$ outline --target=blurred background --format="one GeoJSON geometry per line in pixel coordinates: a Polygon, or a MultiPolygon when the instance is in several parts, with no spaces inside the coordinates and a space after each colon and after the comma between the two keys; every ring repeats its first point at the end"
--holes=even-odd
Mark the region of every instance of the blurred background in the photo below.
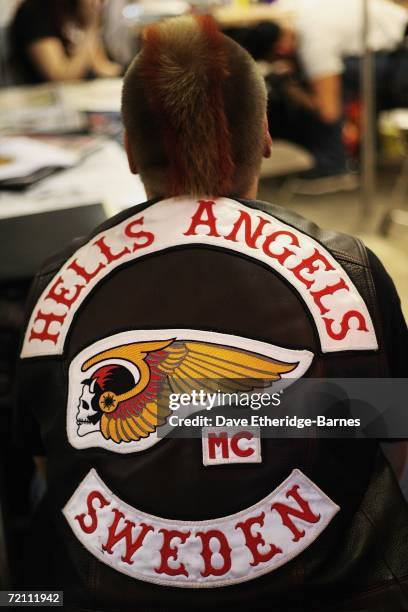
{"type": "Polygon", "coordinates": [[[146,199],[142,183],[128,172],[123,146],[120,113],[121,77],[138,49],[144,25],[165,17],[191,13],[212,13],[225,33],[243,45],[259,64],[268,90],[268,117],[274,144],[272,157],[264,162],[258,199],[288,207],[325,227],[359,236],[379,256],[395,283],[408,317],[408,209],[408,1],[378,0],[275,0],[270,2],[153,0],[0,0],[0,409],[5,418],[0,421],[0,511],[11,517],[6,537],[13,540],[13,554],[6,570],[4,541],[0,535],[0,583],[7,570],[18,574],[18,542],[31,506],[39,494],[40,482],[29,485],[33,472],[30,448],[17,459],[11,451],[12,394],[24,304],[32,277],[42,261],[76,237],[87,233],[105,218],[146,199]],[[21,466],[15,479],[16,462],[21,466]]]}

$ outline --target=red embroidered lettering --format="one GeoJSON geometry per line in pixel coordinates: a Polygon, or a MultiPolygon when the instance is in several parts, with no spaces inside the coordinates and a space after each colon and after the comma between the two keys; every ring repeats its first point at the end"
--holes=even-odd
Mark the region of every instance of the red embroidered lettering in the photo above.
{"type": "Polygon", "coordinates": [[[216,202],[210,201],[200,200],[199,205],[195,213],[192,218],[192,222],[189,229],[183,234],[187,236],[193,235],[197,235],[196,230],[198,226],[203,225],[208,227],[209,231],[206,235],[217,237],[221,237],[220,236],[217,231],[216,226],[216,218],[214,214],[213,207],[216,202]]]}
{"type": "Polygon", "coordinates": [[[270,250],[271,243],[275,241],[279,236],[288,236],[291,240],[290,244],[299,247],[299,242],[295,234],[288,231],[277,231],[268,236],[265,241],[263,245],[263,249],[264,253],[270,257],[277,259],[280,264],[283,265],[285,264],[286,260],[289,256],[294,254],[294,252],[286,247],[284,247],[281,254],[276,254],[270,250]]]}
{"type": "Polygon", "coordinates": [[[292,497],[299,504],[300,509],[293,508],[281,503],[273,503],[270,510],[276,510],[279,514],[282,520],[282,522],[287,528],[291,530],[294,536],[293,541],[296,542],[305,535],[305,531],[298,529],[289,516],[293,516],[309,523],[317,523],[320,519],[320,515],[314,515],[309,505],[298,493],[299,485],[295,485],[286,493],[286,497],[292,497]]]}
{"type": "Polygon", "coordinates": [[[117,509],[113,509],[114,517],[113,521],[109,528],[107,541],[101,548],[109,554],[113,553],[112,548],[123,539],[125,540],[126,554],[121,556],[121,560],[129,564],[129,565],[133,564],[132,558],[135,553],[143,544],[143,542],[148,532],[155,531],[153,527],[140,522],[140,530],[135,540],[132,539],[132,533],[135,523],[127,519],[124,521],[126,525],[122,530],[117,533],[116,532],[120,520],[124,518],[124,514],[117,509]]]}
{"type": "Polygon", "coordinates": [[[67,297],[70,292],[70,290],[62,286],[57,293],[57,289],[60,285],[64,283],[64,279],[60,276],[52,286],[50,290],[45,299],[51,299],[58,303],[70,308],[71,306],[76,300],[85,286],[83,285],[76,284],[74,293],[71,297],[67,297]]]}
{"type": "Polygon", "coordinates": [[[258,547],[267,545],[259,532],[253,533],[252,530],[252,525],[257,524],[263,528],[264,523],[265,513],[263,512],[257,516],[251,517],[246,520],[235,525],[235,529],[241,529],[244,535],[246,544],[252,554],[253,560],[250,564],[251,566],[255,566],[262,562],[266,562],[273,558],[277,554],[282,552],[282,550],[273,544],[271,544],[268,552],[263,553],[258,550],[258,547]]]}
{"type": "Polygon", "coordinates": [[[332,295],[336,292],[342,289],[349,291],[349,288],[343,278],[339,282],[334,285],[330,285],[321,290],[310,293],[314,301],[319,308],[320,312],[322,315],[328,312],[330,310],[322,305],[321,301],[322,297],[328,295],[332,295]]]}
{"type": "Polygon", "coordinates": [[[202,543],[202,549],[201,553],[204,561],[204,569],[201,573],[202,577],[206,577],[210,575],[219,576],[226,574],[231,568],[231,549],[227,539],[223,532],[215,529],[204,532],[197,532],[196,536],[200,538],[202,543]],[[223,562],[221,567],[214,567],[213,562],[212,564],[213,557],[216,553],[211,550],[210,543],[212,539],[218,540],[219,546],[219,554],[222,558],[223,562]]]}
{"type": "Polygon", "coordinates": [[[184,531],[161,529],[158,532],[163,534],[163,544],[160,551],[161,557],[161,564],[159,568],[155,569],[156,573],[160,574],[164,573],[170,576],[183,575],[187,577],[189,575],[183,563],[181,563],[175,568],[169,566],[168,562],[170,558],[177,560],[178,551],[178,547],[171,545],[172,540],[178,538],[183,545],[191,534],[191,531],[184,531]]]}
{"type": "Polygon", "coordinates": [[[251,248],[256,248],[256,242],[259,237],[262,233],[263,227],[271,222],[266,220],[261,217],[258,217],[259,221],[257,226],[253,233],[251,233],[252,228],[251,225],[251,218],[249,214],[244,211],[240,211],[240,215],[238,219],[235,223],[231,232],[229,235],[225,236],[225,239],[230,241],[237,242],[237,235],[243,223],[245,227],[245,243],[251,248]]]}
{"type": "Polygon", "coordinates": [[[144,221],[144,217],[141,218],[133,221],[126,226],[124,231],[126,236],[133,238],[136,238],[144,242],[134,242],[133,247],[133,252],[141,248],[145,248],[151,245],[154,241],[155,237],[153,233],[146,231],[140,231],[134,232],[132,231],[133,227],[139,225],[143,225],[144,221]]]}
{"type": "Polygon", "coordinates": [[[75,520],[77,520],[83,532],[89,534],[93,533],[96,529],[98,524],[97,513],[96,508],[94,508],[93,504],[95,500],[99,500],[99,508],[102,508],[110,504],[100,492],[96,491],[92,491],[87,497],[87,513],[83,513],[75,516],[75,520]],[[85,518],[87,515],[90,517],[91,521],[89,525],[86,525],[85,518]]]}
{"type": "Polygon", "coordinates": [[[55,323],[62,325],[67,314],[61,315],[57,315],[53,313],[44,313],[40,310],[37,314],[35,318],[33,326],[30,333],[29,342],[36,339],[42,342],[48,340],[49,340],[55,344],[57,342],[60,332],[50,333],[49,329],[52,324],[55,323]],[[42,331],[39,332],[34,329],[34,325],[35,325],[37,321],[44,321],[44,325],[42,331]]]}
{"type": "Polygon", "coordinates": [[[111,247],[105,243],[105,239],[106,238],[102,237],[93,244],[97,245],[101,252],[106,258],[108,264],[121,258],[125,255],[130,253],[130,251],[126,246],[119,252],[113,254],[111,247]]]}
{"type": "Polygon", "coordinates": [[[221,446],[222,452],[222,457],[227,459],[229,455],[228,448],[228,436],[226,432],[224,432],[217,435],[213,433],[208,435],[208,450],[209,458],[215,459],[216,453],[215,446],[221,446]]]}
{"type": "Polygon", "coordinates": [[[237,433],[232,436],[230,444],[232,452],[239,457],[248,457],[254,454],[255,450],[254,448],[248,446],[246,449],[241,448],[239,445],[240,440],[243,439],[252,440],[254,436],[251,432],[242,431],[237,433]]]}
{"type": "Polygon", "coordinates": [[[334,267],[330,263],[325,256],[316,249],[315,249],[313,254],[310,257],[306,258],[293,268],[291,268],[291,271],[294,275],[299,280],[309,289],[315,281],[305,278],[301,273],[302,270],[312,273],[318,271],[320,267],[319,265],[314,265],[318,262],[324,263],[324,270],[327,271],[334,270],[334,267]]]}
{"type": "Polygon", "coordinates": [[[68,267],[68,269],[72,269],[76,274],[84,279],[87,285],[103,268],[107,267],[101,262],[92,272],[88,272],[85,268],[78,263],[78,260],[75,259],[68,267]]]}
{"type": "Polygon", "coordinates": [[[350,329],[351,329],[349,324],[352,319],[356,319],[358,322],[358,331],[363,331],[368,332],[367,325],[364,317],[360,311],[353,310],[349,311],[344,314],[340,323],[340,332],[334,332],[333,327],[334,319],[325,317],[322,318],[325,324],[328,335],[332,338],[336,340],[340,340],[344,339],[350,329]]]}

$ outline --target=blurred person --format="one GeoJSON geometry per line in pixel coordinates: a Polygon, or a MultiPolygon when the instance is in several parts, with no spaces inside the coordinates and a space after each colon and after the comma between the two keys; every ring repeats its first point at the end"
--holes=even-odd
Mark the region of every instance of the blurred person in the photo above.
{"type": "MultiPolygon", "coordinates": [[[[303,92],[301,104],[308,110],[314,112],[322,123],[315,123],[317,143],[313,143],[313,129],[306,138],[317,160],[316,176],[344,172],[346,168],[346,157],[342,142],[342,128],[344,88],[349,92],[358,92],[360,81],[360,66],[359,59],[363,53],[363,0],[299,0],[294,8],[296,17],[292,27],[274,26],[269,32],[269,45],[263,52],[265,59],[293,59],[297,54],[311,89],[303,92]]],[[[389,0],[370,0],[368,4],[370,29],[369,45],[376,54],[375,69],[378,109],[408,105],[408,53],[403,45],[408,23],[408,10],[389,0]]]]}
{"type": "MultiPolygon", "coordinates": [[[[122,108],[129,168],[141,177],[150,200],[118,214],[45,264],[32,285],[19,369],[17,431],[20,444],[46,453],[48,490],[35,518],[26,564],[26,588],[64,590],[64,609],[105,611],[243,609],[289,611],[358,609],[396,612],[408,608],[407,575],[408,508],[375,439],[268,438],[241,428],[237,439],[220,429],[198,430],[202,438],[162,436],[157,429],[177,414],[169,406],[182,393],[260,389],[286,378],[407,376],[408,336],[397,293],[381,262],[355,238],[322,229],[289,211],[255,200],[262,158],[271,154],[271,139],[267,128],[265,84],[248,52],[218,31],[211,17],[185,17],[157,23],[146,29],[141,50],[125,75],[122,108]],[[40,424],[42,443],[34,433],[33,419],[40,424]]],[[[284,404],[267,414],[282,415],[288,410],[284,404]]]]}
{"type": "Polygon", "coordinates": [[[24,0],[19,7],[12,23],[10,33],[13,58],[18,78],[28,83],[79,79],[91,76],[98,77],[112,77],[120,75],[122,68],[108,59],[101,39],[101,22],[102,0],[24,0]]]}
{"type": "Polygon", "coordinates": [[[10,22],[21,0],[0,0],[0,87],[3,87],[12,84],[12,76],[10,68],[10,55],[8,31],[10,22]]]}
{"type": "Polygon", "coordinates": [[[0,27],[8,26],[18,6],[22,0],[0,0],[0,27]]]}
{"type": "MultiPolygon", "coordinates": [[[[302,0],[299,5],[299,9],[295,32],[284,31],[276,47],[277,54],[285,56],[292,53],[297,40],[298,53],[307,76],[311,82],[316,107],[323,120],[328,123],[338,120],[342,113],[342,75],[347,76],[347,58],[363,56],[363,0],[333,0],[329,3],[319,0],[302,0]]],[[[374,53],[385,54],[390,58],[387,66],[378,65],[376,89],[382,91],[386,85],[382,79],[393,80],[393,54],[403,43],[406,34],[408,22],[408,10],[389,0],[369,0],[368,5],[369,34],[368,43],[374,53]]],[[[400,84],[405,90],[405,101],[408,105],[408,80],[400,84]]]]}
{"type": "Polygon", "coordinates": [[[225,29],[224,33],[234,39],[246,49],[257,62],[265,78],[268,95],[268,118],[269,130],[272,138],[287,140],[307,149],[313,155],[316,167],[311,172],[307,172],[306,176],[330,176],[329,190],[345,189],[350,182],[347,173],[347,163],[346,154],[341,139],[341,123],[327,124],[318,112],[312,96],[311,86],[306,76],[296,53],[283,56],[278,55],[275,47],[280,44],[282,37],[286,36],[281,27],[272,22],[262,22],[253,27],[231,28],[225,29]],[[334,183],[333,175],[339,175],[334,183]]]}
{"type": "Polygon", "coordinates": [[[134,56],[138,46],[138,36],[127,20],[124,13],[126,7],[130,2],[130,0],[114,0],[105,3],[103,17],[103,32],[105,43],[111,57],[123,66],[128,66],[134,56]]]}

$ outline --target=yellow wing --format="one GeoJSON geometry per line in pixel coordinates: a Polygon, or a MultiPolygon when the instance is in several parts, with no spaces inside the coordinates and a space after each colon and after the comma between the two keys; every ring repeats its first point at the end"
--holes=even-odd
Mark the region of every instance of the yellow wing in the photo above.
{"type": "MultiPolygon", "coordinates": [[[[190,393],[194,390],[198,391],[227,393],[248,391],[258,388],[270,386],[272,382],[280,379],[283,374],[289,373],[297,367],[298,363],[286,363],[242,349],[195,341],[170,340],[157,343],[136,343],[126,346],[126,357],[141,369],[142,364],[147,371],[143,374],[144,384],[133,388],[130,392],[113,398],[119,400],[113,409],[103,411],[100,423],[101,432],[106,439],[112,439],[115,443],[136,441],[147,437],[156,431],[157,427],[165,423],[170,412],[169,405],[169,393],[190,393]]],[[[122,356],[125,347],[121,346],[99,355],[85,365],[88,366],[107,358],[122,356]]],[[[110,395],[108,390],[104,395],[110,395]]]]}
{"type": "Polygon", "coordinates": [[[167,358],[157,367],[167,374],[170,388],[173,392],[190,394],[192,390],[203,390],[207,392],[234,392],[247,391],[257,388],[270,386],[271,382],[279,380],[282,374],[289,373],[297,367],[298,363],[286,363],[251,352],[236,348],[194,341],[187,341],[183,342],[175,342],[170,346],[166,348],[167,358]]]}

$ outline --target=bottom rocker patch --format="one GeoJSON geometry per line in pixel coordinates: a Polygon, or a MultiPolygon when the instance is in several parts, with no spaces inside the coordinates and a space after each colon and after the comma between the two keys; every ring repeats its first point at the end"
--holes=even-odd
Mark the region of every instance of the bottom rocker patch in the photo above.
{"type": "Polygon", "coordinates": [[[126,504],[111,492],[93,468],[80,484],[62,511],[76,536],[95,557],[119,571],[137,579],[170,586],[203,588],[224,586],[249,580],[276,569],[297,556],[321,534],[340,508],[299,470],[295,469],[285,481],[265,498],[241,512],[213,520],[189,522],[165,519],[144,513],[126,504]]]}

